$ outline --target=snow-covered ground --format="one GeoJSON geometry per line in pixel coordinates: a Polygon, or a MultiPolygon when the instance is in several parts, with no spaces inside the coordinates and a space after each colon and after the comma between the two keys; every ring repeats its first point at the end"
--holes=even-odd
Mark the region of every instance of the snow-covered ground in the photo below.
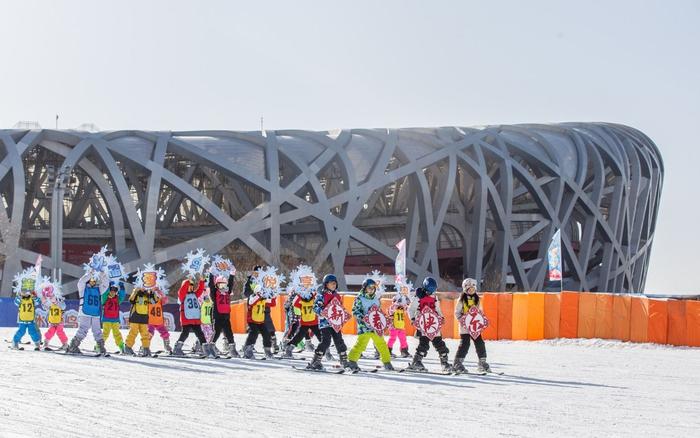
{"type": "MultiPolygon", "coordinates": [[[[503,341],[486,343],[492,368],[507,373],[503,376],[469,376],[453,377],[407,374],[377,374],[333,375],[295,371],[284,361],[257,361],[72,357],[49,353],[0,349],[0,437],[49,436],[53,437],[136,436],[248,436],[286,436],[383,437],[404,435],[449,437],[454,436],[697,436],[700,426],[700,349],[624,343],[598,340],[559,340],[536,342],[503,341]]],[[[424,363],[431,369],[439,366],[433,350],[424,363]]],[[[0,328],[0,336],[9,340],[14,329],[0,328]]],[[[469,367],[474,369],[474,352],[470,350],[469,367]]],[[[153,348],[160,349],[162,344],[157,334],[153,348]]],[[[447,341],[452,353],[456,348],[455,340],[447,341]]],[[[406,360],[395,360],[395,365],[405,366],[406,360]]],[[[92,346],[89,334],[83,348],[92,346]]],[[[348,345],[353,345],[354,336],[347,336],[348,345]]],[[[108,349],[116,349],[111,339],[108,349]]],[[[237,335],[239,346],[244,336],[237,335]]]]}

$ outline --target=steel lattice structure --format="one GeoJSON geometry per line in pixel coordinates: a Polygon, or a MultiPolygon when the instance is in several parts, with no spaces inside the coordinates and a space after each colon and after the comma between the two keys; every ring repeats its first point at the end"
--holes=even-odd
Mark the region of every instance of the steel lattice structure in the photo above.
{"type": "Polygon", "coordinates": [[[343,281],[343,271],[363,274],[376,264],[391,265],[396,255],[395,242],[407,238],[407,271],[418,280],[429,274],[441,277],[443,288],[453,289],[463,275],[487,279],[486,288],[503,289],[510,278],[515,290],[540,290],[545,286],[547,246],[555,230],[561,228],[565,278],[569,288],[594,291],[643,292],[662,184],[663,166],[659,151],[648,137],[629,127],[602,123],[572,124],[409,129],[354,129],[323,132],[293,131],[236,132],[228,131],[169,132],[120,131],[98,133],[50,130],[1,130],[0,192],[6,208],[0,208],[0,252],[3,256],[2,294],[9,295],[13,275],[43,252],[45,269],[61,268],[66,289],[72,291],[92,248],[108,243],[130,271],[149,261],[164,265],[175,281],[175,267],[186,252],[201,247],[211,253],[226,252],[243,269],[259,261],[289,269],[303,260],[323,272],[333,271],[343,281]]]}

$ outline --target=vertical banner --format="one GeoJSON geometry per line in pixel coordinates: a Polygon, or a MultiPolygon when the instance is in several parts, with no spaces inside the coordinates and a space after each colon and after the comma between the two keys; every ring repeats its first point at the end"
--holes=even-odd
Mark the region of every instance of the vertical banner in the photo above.
{"type": "Polygon", "coordinates": [[[405,282],[406,274],[406,239],[403,239],[395,245],[399,251],[397,257],[395,261],[395,283],[401,283],[405,282]]]}
{"type": "Polygon", "coordinates": [[[552,239],[548,251],[548,279],[551,281],[562,281],[561,245],[561,241],[560,230],[557,230],[552,239]]]}

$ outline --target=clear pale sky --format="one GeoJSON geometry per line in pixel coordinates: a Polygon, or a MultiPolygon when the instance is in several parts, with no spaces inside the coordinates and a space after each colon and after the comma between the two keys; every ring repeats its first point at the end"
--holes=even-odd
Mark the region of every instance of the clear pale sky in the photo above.
{"type": "Polygon", "coordinates": [[[266,129],[310,129],[471,125],[528,122],[603,121],[627,124],[646,132],[660,147],[667,169],[646,291],[652,293],[699,291],[697,265],[700,238],[697,230],[700,120],[700,1],[585,1],[441,2],[437,1],[259,2],[182,2],[176,1],[56,2],[0,2],[0,127],[10,128],[19,120],[37,121],[45,128],[53,128],[55,114],[60,114],[59,127],[66,129],[90,122],[105,130],[123,129],[174,130],[205,129],[258,130],[263,114],[266,129]]]}

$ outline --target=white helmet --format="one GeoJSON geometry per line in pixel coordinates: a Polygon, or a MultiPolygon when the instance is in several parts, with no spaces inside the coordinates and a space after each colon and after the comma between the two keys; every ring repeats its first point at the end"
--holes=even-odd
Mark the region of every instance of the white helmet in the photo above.
{"type": "Polygon", "coordinates": [[[475,279],[469,278],[465,278],[462,283],[462,290],[464,291],[469,289],[470,288],[474,288],[475,292],[477,289],[477,283],[475,279]]]}

